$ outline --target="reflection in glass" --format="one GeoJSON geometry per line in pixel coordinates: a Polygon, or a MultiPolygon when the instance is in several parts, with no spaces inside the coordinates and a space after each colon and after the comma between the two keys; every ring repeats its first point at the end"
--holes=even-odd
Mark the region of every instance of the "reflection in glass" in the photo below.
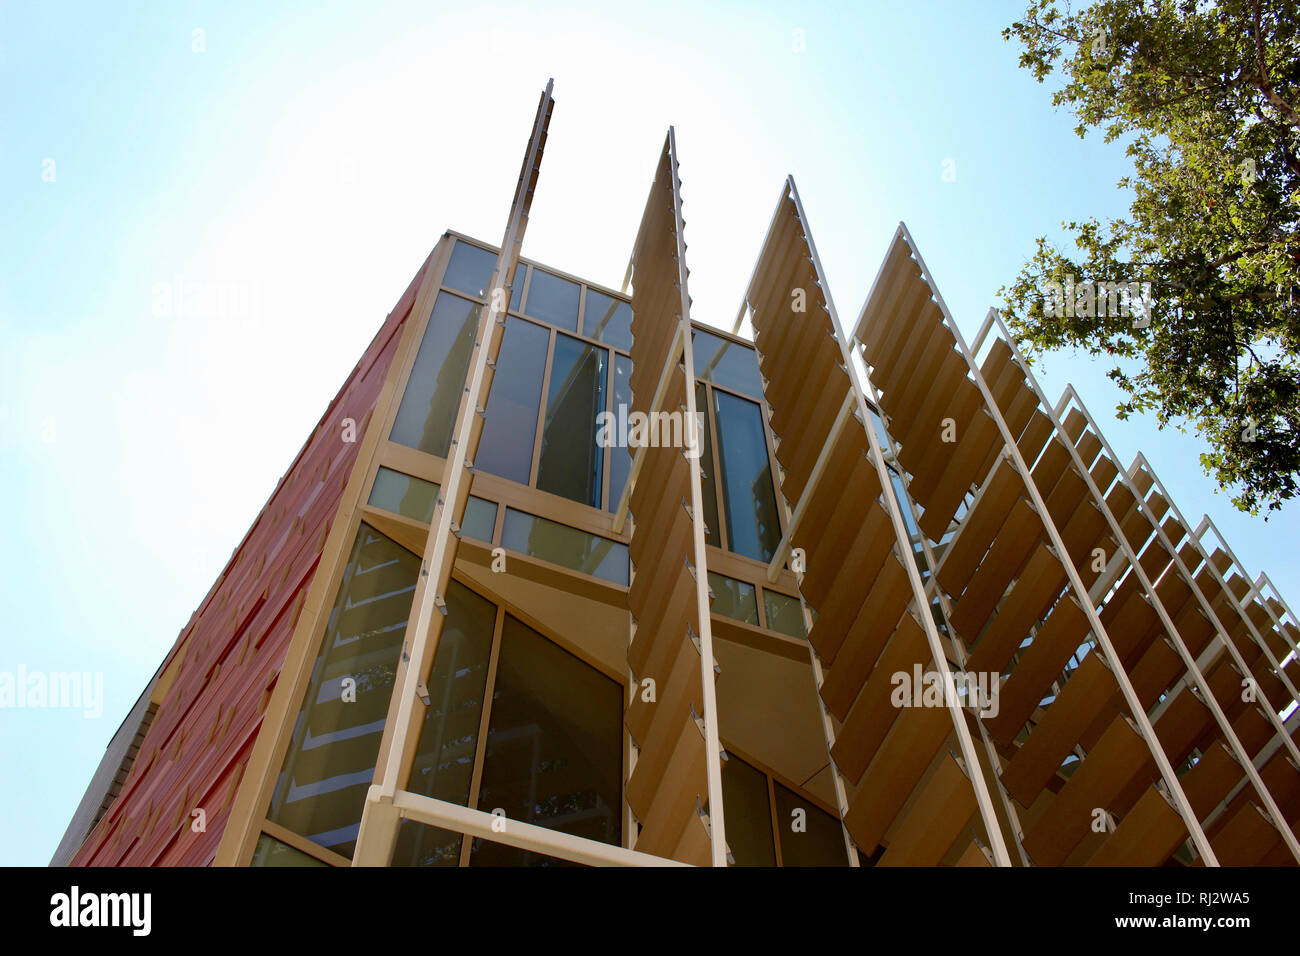
{"type": "MultiPolygon", "coordinates": [[[[495,605],[453,580],[446,593],[448,613],[444,622],[431,675],[426,683],[430,702],[425,711],[413,767],[407,788],[412,792],[467,806],[481,718],[496,611],[495,605]]],[[[402,827],[393,858],[393,865],[414,866],[458,866],[463,836],[431,826],[402,827]]]]}
{"type": "MultiPolygon", "coordinates": [[[[612,512],[617,508],[629,476],[632,460],[630,450],[625,446],[616,445],[609,450],[610,458],[610,487],[606,509],[612,512]]],[[[632,363],[630,358],[614,353],[613,413],[617,416],[620,405],[625,407],[630,415],[632,400],[630,382],[632,363]]]]}
{"type": "Polygon", "coordinates": [[[589,337],[623,350],[631,350],[631,330],[632,310],[629,304],[588,287],[586,291],[586,296],[583,320],[583,334],[589,337]]]}
{"type": "Polygon", "coordinates": [[[559,523],[507,508],[503,526],[501,545],[507,549],[535,557],[616,583],[626,585],[629,578],[628,550],[624,544],[587,533],[559,523]]]}
{"type": "Polygon", "coordinates": [[[723,764],[722,780],[724,813],[727,843],[738,866],[776,866],[772,827],[771,807],[766,775],[731,753],[723,764]]]}
{"type": "Polygon", "coordinates": [[[776,815],[779,827],[783,867],[839,867],[848,865],[841,824],[838,819],[774,780],[776,815]],[[797,816],[803,820],[806,830],[798,831],[793,827],[797,816]],[[796,815],[795,810],[805,810],[803,815],[796,815]]]}
{"type": "Polygon", "coordinates": [[[713,452],[711,417],[708,412],[707,389],[705,385],[697,382],[695,387],[696,397],[696,407],[703,421],[700,456],[701,480],[707,543],[721,548],[720,530],[715,482],[716,464],[713,452]]]}
{"type": "Polygon", "coordinates": [[[517,264],[512,285],[512,292],[509,310],[519,312],[523,295],[527,266],[522,262],[517,264]]]}
{"type": "MultiPolygon", "coordinates": [[[[487,812],[503,810],[508,818],[615,845],[621,842],[621,734],[623,691],[621,686],[512,617],[505,616],[478,807],[487,812]]],[[[470,856],[473,865],[565,865],[561,861],[497,843],[476,839],[470,856]]]]}
{"type": "Polygon", "coordinates": [[[391,435],[392,441],[441,457],[446,457],[454,424],[465,382],[481,309],[480,305],[448,293],[438,293],[391,435]]]}
{"type": "Polygon", "coordinates": [[[796,638],[807,637],[799,599],[764,588],[763,590],[767,628],[796,638]]]}
{"type": "Polygon", "coordinates": [[[468,501],[461,527],[463,535],[482,542],[490,543],[495,525],[498,504],[487,500],[471,496],[468,501]]]}
{"type": "Polygon", "coordinates": [[[755,351],[751,347],[696,329],[693,333],[693,363],[697,380],[712,382],[751,396],[756,399],[762,400],[761,380],[755,351]]]}
{"type": "Polygon", "coordinates": [[[324,867],[330,865],[318,859],[264,833],[259,836],[250,866],[259,867],[324,867]]]}
{"type": "Polygon", "coordinates": [[[380,466],[367,504],[428,524],[434,512],[439,486],[435,483],[380,466]]]}
{"type": "Polygon", "coordinates": [[[711,613],[741,621],[758,627],[757,603],[754,585],[713,572],[708,572],[709,586],[714,595],[711,607],[711,613]]]}
{"type": "Polygon", "coordinates": [[[476,468],[522,484],[529,484],[534,441],[547,352],[549,332],[538,325],[510,316],[507,321],[490,392],[479,446],[474,462],[476,468]]]}
{"type": "Polygon", "coordinates": [[[720,473],[724,491],[730,550],[763,562],[769,562],[781,537],[760,405],[714,389],[714,405],[718,423],[718,442],[721,461],[720,473]]]}
{"type": "Polygon", "coordinates": [[[420,566],[420,559],[364,523],[358,532],[310,679],[310,683],[271,802],[268,819],[344,856],[351,857],[367,791],[372,781],[396,668],[420,566]]]}
{"type": "Polygon", "coordinates": [[[606,366],[608,351],[565,335],[557,335],[550,377],[536,488],[595,507],[601,507],[604,450],[596,443],[597,415],[606,410],[606,366]]]}
{"type": "Polygon", "coordinates": [[[527,315],[549,322],[569,331],[577,332],[578,309],[581,287],[575,283],[535,268],[530,281],[525,311],[527,315]]]}
{"type": "Polygon", "coordinates": [[[457,241],[453,249],[442,283],[445,286],[478,298],[486,298],[487,288],[497,261],[497,254],[462,241],[457,241]]]}

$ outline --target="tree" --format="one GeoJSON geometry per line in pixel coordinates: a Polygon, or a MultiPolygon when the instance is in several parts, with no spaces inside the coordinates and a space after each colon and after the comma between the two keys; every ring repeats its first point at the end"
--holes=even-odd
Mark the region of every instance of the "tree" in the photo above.
{"type": "Polygon", "coordinates": [[[1300,463],[1300,235],[1300,11],[1295,0],[1100,0],[1075,13],[1059,0],[1033,0],[1024,17],[1002,32],[1021,44],[1020,62],[1040,83],[1057,72],[1061,84],[1051,102],[1070,107],[1078,118],[1077,134],[1101,129],[1107,142],[1124,140],[1135,171],[1118,183],[1134,197],[1126,219],[1063,223],[1079,250],[1068,254],[1039,237],[1034,254],[1010,287],[1001,289],[1009,326],[1031,356],[1069,346],[1115,362],[1108,374],[1126,394],[1117,414],[1154,412],[1159,427],[1193,425],[1207,447],[1200,463],[1245,511],[1275,510],[1297,494],[1300,463]]]}

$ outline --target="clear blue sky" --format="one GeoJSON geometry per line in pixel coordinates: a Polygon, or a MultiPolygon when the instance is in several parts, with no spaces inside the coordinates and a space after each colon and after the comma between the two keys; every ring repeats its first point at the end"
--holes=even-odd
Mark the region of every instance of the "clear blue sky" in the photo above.
{"type": "MultiPolygon", "coordinates": [[[[729,326],[786,173],[796,176],[841,314],[855,317],[898,220],[907,221],[947,301],[969,337],[1041,235],[1069,219],[1122,214],[1128,201],[1114,186],[1128,166],[1118,147],[1078,138],[999,36],[1025,2],[790,4],[571,4],[544,14],[523,6],[383,2],[6,4],[0,8],[0,501],[0,670],[103,672],[103,716],[56,710],[0,710],[0,864],[47,862],[108,741],[392,305],[444,228],[499,241],[539,89],[553,75],[557,104],[524,253],[602,283],[619,285],[667,125],[677,125],[696,318],[729,326]],[[204,293],[188,307],[167,309],[159,290],[178,281],[204,293]]],[[[1144,448],[1190,519],[1209,512],[1254,573],[1265,568],[1288,596],[1300,595],[1296,506],[1265,522],[1239,514],[1199,471],[1195,439],[1133,421],[1105,427],[1124,464],[1144,448]]],[[[1047,363],[1044,383],[1052,397],[1071,379],[1106,426],[1118,396],[1096,365],[1064,355],[1047,363]]]]}

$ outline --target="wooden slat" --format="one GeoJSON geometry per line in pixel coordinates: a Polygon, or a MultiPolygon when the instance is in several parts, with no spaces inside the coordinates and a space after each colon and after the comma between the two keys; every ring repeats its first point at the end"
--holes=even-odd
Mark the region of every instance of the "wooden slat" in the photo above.
{"type": "Polygon", "coordinates": [[[920,665],[923,672],[931,656],[925,634],[910,614],[905,614],[859,692],[831,751],[840,771],[850,783],[856,784],[892,727],[900,709],[894,702],[895,675],[904,675],[908,681],[912,681],[915,666],[920,665]]]}
{"type": "Polygon", "coordinates": [[[1028,719],[1089,632],[1087,618],[1071,594],[1066,594],[1057,603],[1030,645],[1022,653],[1015,670],[1001,686],[998,698],[998,715],[985,719],[985,726],[994,739],[1007,746],[1028,719]]]}
{"type": "Polygon", "coordinates": [[[952,723],[946,707],[909,707],[902,709],[861,780],[858,792],[843,820],[861,852],[874,852],[936,752],[952,732],[952,723]]]}
{"type": "Polygon", "coordinates": [[[1154,786],[1150,786],[1133,808],[1100,848],[1087,862],[1087,866],[1140,867],[1152,867],[1164,864],[1187,838],[1187,829],[1181,817],[1166,796],[1154,786]]]}
{"type": "Polygon", "coordinates": [[[923,785],[919,795],[891,839],[886,851],[878,862],[879,866],[936,866],[964,830],[977,807],[969,778],[952,754],[947,753],[942,755],[937,769],[923,785]]]}
{"type": "Polygon", "coordinates": [[[832,667],[826,675],[820,694],[828,709],[839,719],[845,719],[850,706],[884,646],[901,618],[912,618],[905,605],[909,589],[906,573],[895,556],[890,556],[881,572],[882,579],[872,591],[849,632],[832,667]]]}
{"type": "Polygon", "coordinates": [[[1089,653],[1003,771],[1001,780],[1008,791],[1022,806],[1029,807],[1057,770],[1078,741],[1081,729],[1118,693],[1112,674],[1096,653],[1089,653]]]}
{"type": "Polygon", "coordinates": [[[1150,753],[1132,721],[1122,716],[1116,718],[1109,729],[1056,796],[1048,809],[1027,831],[1022,841],[1024,848],[1037,865],[1060,865],[1088,831],[1093,822],[1095,808],[1107,808],[1110,802],[1133,777],[1154,766],[1150,753]]]}

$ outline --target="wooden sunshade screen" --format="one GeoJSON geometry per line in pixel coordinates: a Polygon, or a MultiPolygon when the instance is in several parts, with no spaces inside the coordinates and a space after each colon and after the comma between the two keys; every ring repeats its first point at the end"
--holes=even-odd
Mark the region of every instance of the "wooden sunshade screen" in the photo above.
{"type": "Polygon", "coordinates": [[[857,849],[883,865],[990,864],[982,845],[991,842],[1006,856],[996,824],[990,829],[977,811],[982,780],[964,716],[956,709],[891,705],[891,675],[948,668],[927,635],[929,607],[914,571],[911,544],[890,512],[892,490],[882,487],[883,458],[871,434],[864,396],[846,364],[847,355],[793,181],[787,180],[746,296],[776,445],[782,495],[793,508],[787,543],[802,551],[807,566],[799,582],[802,599],[818,615],[809,633],[815,674],[824,674],[818,691],[825,710],[828,743],[843,823],[857,849]]]}
{"type": "MultiPolygon", "coordinates": [[[[634,845],[637,851],[699,865],[727,865],[721,789],[721,747],[719,742],[699,459],[684,448],[652,443],[637,450],[630,499],[633,526],[629,550],[635,569],[627,597],[632,618],[628,655],[630,687],[625,723],[635,750],[625,791],[627,803],[639,826],[634,845]]],[[[632,253],[632,411],[649,416],[662,412],[681,417],[683,436],[696,420],[693,359],[690,344],[690,310],[675,136],[670,128],[632,253]]]]}
{"type": "MultiPolygon", "coordinates": [[[[1294,855],[1250,798],[1279,807],[1257,774],[1244,789],[1240,757],[1255,758],[1269,735],[1269,719],[1261,708],[1243,702],[1237,666],[1222,654],[1195,679],[1195,663],[1217,634],[1173,557],[1196,568],[1186,528],[1167,515],[1169,503],[1151,480],[1121,474],[1088,416],[1073,408],[1061,421],[1028,382],[1023,360],[1009,340],[996,337],[981,367],[961,345],[904,227],[899,227],[854,335],[873,374],[913,501],[923,510],[919,526],[932,542],[950,532],[935,575],[951,634],[968,671],[1006,674],[997,714],[982,722],[997,746],[1001,786],[1020,806],[1021,848],[1033,864],[1159,865],[1191,837],[1203,862],[1235,862],[1243,854],[1221,834],[1247,833],[1270,859],[1294,855]],[[1245,806],[1236,825],[1217,808],[1231,793],[1245,806]],[[1173,773],[1196,749],[1202,758],[1180,778],[1173,773]],[[1068,666],[1085,640],[1096,646],[1076,667],[1068,666]],[[1104,833],[1092,829],[1097,808],[1110,817],[1104,833]],[[1218,708],[1201,703],[1208,687],[1218,708]],[[1064,761],[1083,756],[1063,774],[1064,761]]],[[[1271,706],[1287,706],[1277,678],[1251,667],[1271,706]]],[[[1290,822],[1296,807],[1279,811],[1290,822]]],[[[1287,775],[1280,762],[1270,772],[1287,775]]]]}
{"type": "Polygon", "coordinates": [[[424,717],[422,690],[435,658],[447,609],[445,597],[456,557],[460,529],[470,492],[470,477],[484,422],[484,417],[505,326],[505,312],[535,190],[553,107],[552,82],[542,93],[513,198],[511,211],[489,288],[489,306],[481,309],[464,392],[461,396],[451,446],[430,529],[381,744],[372,788],[366,802],[353,860],[355,866],[389,864],[401,819],[393,806],[410,775],[424,717]]]}

